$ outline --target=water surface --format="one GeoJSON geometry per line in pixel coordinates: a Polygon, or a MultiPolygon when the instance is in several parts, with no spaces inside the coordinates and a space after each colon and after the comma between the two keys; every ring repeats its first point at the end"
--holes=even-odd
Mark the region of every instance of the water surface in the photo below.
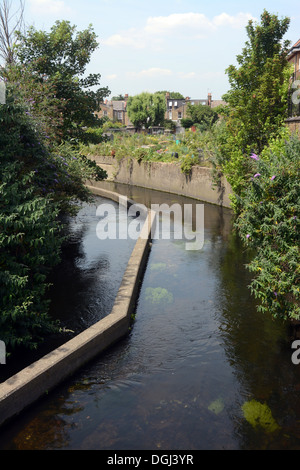
{"type": "MultiPolygon", "coordinates": [[[[231,211],[205,203],[205,243],[201,251],[186,251],[184,242],[179,240],[154,240],[142,285],[134,324],[129,336],[83,368],[70,380],[5,428],[0,438],[0,449],[66,449],[105,450],[143,449],[156,450],[251,449],[300,449],[300,369],[291,362],[291,340],[287,325],[268,316],[259,314],[249,290],[250,275],[244,266],[250,258],[232,231],[231,211]],[[261,410],[271,414],[256,416],[256,427],[244,418],[243,405],[248,403],[265,405],[261,410]],[[265,422],[272,419],[275,424],[272,428],[265,422]]],[[[187,198],[119,185],[111,186],[139,202],[147,204],[161,202],[200,203],[187,198]]],[[[90,262],[96,276],[104,274],[103,264],[94,263],[93,247],[89,244],[90,262]]],[[[85,289],[94,291],[98,283],[92,274],[86,281],[85,289]]],[[[91,303],[84,307],[88,311],[93,308],[92,296],[91,303]]],[[[116,261],[122,255],[118,251],[116,261]]],[[[258,411],[254,406],[253,415],[258,411]]]]}

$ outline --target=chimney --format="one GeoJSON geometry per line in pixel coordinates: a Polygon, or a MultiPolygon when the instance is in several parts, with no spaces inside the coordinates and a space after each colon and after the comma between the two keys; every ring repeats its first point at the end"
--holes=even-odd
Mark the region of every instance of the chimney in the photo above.
{"type": "Polygon", "coordinates": [[[210,93],[208,93],[208,106],[212,107],[211,106],[212,102],[212,94],[210,93]]]}
{"type": "Polygon", "coordinates": [[[129,100],[128,99],[128,94],[125,94],[125,101],[129,100]]]}

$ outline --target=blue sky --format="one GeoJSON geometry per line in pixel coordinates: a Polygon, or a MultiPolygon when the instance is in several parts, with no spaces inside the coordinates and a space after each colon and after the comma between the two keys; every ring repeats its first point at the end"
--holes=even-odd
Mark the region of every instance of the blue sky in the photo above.
{"type": "Polygon", "coordinates": [[[101,86],[108,86],[111,91],[111,96],[121,94],[135,95],[144,91],[154,92],[160,90],[180,91],[183,95],[196,99],[206,98],[208,92],[212,93],[214,99],[220,99],[229,87],[225,69],[236,62],[236,56],[241,52],[247,38],[245,28],[250,18],[259,21],[264,8],[280,17],[288,16],[291,20],[290,27],[286,37],[294,44],[300,37],[300,0],[268,1],[255,0],[250,1],[190,0],[25,0],[25,20],[28,25],[32,24],[38,29],[49,30],[56,20],[68,20],[80,30],[86,29],[91,23],[98,37],[99,48],[93,55],[87,71],[101,74],[101,86]]]}

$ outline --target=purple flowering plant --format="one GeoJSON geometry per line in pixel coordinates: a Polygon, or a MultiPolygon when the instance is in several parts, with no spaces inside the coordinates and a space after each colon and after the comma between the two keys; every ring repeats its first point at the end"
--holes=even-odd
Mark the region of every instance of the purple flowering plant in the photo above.
{"type": "Polygon", "coordinates": [[[241,209],[236,219],[235,225],[246,246],[250,249],[252,254],[247,266],[253,277],[250,287],[252,293],[259,302],[258,309],[262,312],[269,312],[275,317],[286,319],[300,319],[300,256],[299,252],[300,240],[300,226],[298,213],[300,205],[300,142],[296,137],[291,137],[281,145],[281,151],[274,152],[269,159],[253,154],[249,155],[252,161],[252,174],[249,178],[245,193],[241,199],[241,209]]]}

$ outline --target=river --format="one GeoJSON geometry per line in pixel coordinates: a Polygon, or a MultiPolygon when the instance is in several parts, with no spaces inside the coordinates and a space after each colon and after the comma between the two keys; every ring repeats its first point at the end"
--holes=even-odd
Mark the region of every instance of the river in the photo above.
{"type": "MultiPolygon", "coordinates": [[[[255,302],[249,290],[250,275],[245,266],[250,257],[232,230],[232,215],[230,210],[205,203],[204,208],[204,244],[202,250],[188,251],[183,241],[175,239],[157,239],[153,241],[146,271],[142,283],[133,326],[128,336],[83,368],[69,380],[21,415],[0,432],[0,449],[133,450],[209,450],[300,449],[300,367],[292,363],[292,355],[290,329],[285,323],[257,312],[255,302]]],[[[71,316],[75,314],[81,328],[98,318],[101,311],[108,311],[116,293],[120,275],[129,256],[133,241],[122,244],[115,241],[116,249],[112,249],[113,240],[106,258],[99,254],[99,240],[95,240],[95,206],[78,215],[84,218],[84,230],[74,230],[77,249],[69,251],[69,265],[60,265],[61,272],[56,271],[56,282],[53,293],[53,304],[56,312],[61,305],[69,325],[71,316]],[[71,306],[62,281],[66,277],[74,289],[71,306]],[[104,292],[108,291],[104,307],[101,302],[104,292]],[[113,264],[112,275],[106,274],[113,264]],[[78,276],[73,279],[75,265],[78,276]]],[[[147,206],[156,203],[202,204],[201,202],[182,197],[144,189],[103,183],[104,187],[115,190],[147,206]]]]}

